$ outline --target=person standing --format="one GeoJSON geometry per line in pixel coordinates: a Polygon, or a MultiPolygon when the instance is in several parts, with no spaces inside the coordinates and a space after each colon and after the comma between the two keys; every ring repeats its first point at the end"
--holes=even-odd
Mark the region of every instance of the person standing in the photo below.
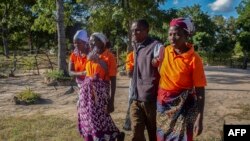
{"type": "Polygon", "coordinates": [[[114,111],[114,100],[116,84],[116,76],[117,70],[116,61],[114,56],[106,47],[108,41],[105,35],[101,33],[95,32],[90,37],[90,52],[88,53],[86,67],[86,76],[81,86],[80,92],[78,113],[79,115],[78,122],[80,134],[83,136],[85,141],[105,140],[106,141],[124,141],[124,133],[120,132],[111,118],[110,113],[114,111]],[[109,92],[111,88],[111,93],[109,92]]]}
{"type": "Polygon", "coordinates": [[[162,57],[159,50],[163,50],[163,46],[160,42],[149,37],[148,33],[149,31],[149,25],[147,21],[143,19],[140,19],[133,22],[131,27],[132,37],[135,42],[134,51],[134,67],[132,79],[132,102],[130,111],[132,128],[132,141],[145,141],[144,130],[146,126],[146,130],[147,129],[150,141],[156,141],[156,99],[159,80],[159,75],[157,67],[153,66],[152,62],[153,58],[159,57],[157,58],[162,60],[162,57]]]}
{"type": "Polygon", "coordinates": [[[76,82],[79,83],[83,81],[85,77],[86,72],[85,69],[86,64],[87,60],[88,48],[89,38],[86,31],[84,30],[78,30],[75,34],[73,38],[74,50],[70,55],[69,60],[69,75],[71,76],[75,76],[76,78],[76,82]]]}
{"type": "Polygon", "coordinates": [[[204,104],[205,98],[204,96],[206,83],[206,79],[201,58],[194,50],[193,44],[188,43],[188,37],[192,36],[194,32],[194,24],[190,18],[178,18],[171,21],[168,33],[168,38],[171,44],[165,48],[164,53],[164,58],[159,69],[160,77],[159,87],[157,99],[157,141],[168,141],[172,140],[185,141],[193,141],[193,136],[197,136],[202,133],[203,125],[203,118],[204,104]]]}
{"type": "Polygon", "coordinates": [[[132,95],[131,91],[132,85],[131,87],[133,73],[134,67],[134,53],[135,52],[131,51],[127,54],[126,59],[125,68],[128,76],[129,78],[129,90],[128,103],[128,107],[126,115],[125,122],[123,128],[125,130],[130,131],[131,129],[131,124],[130,113],[130,109],[132,101],[131,97],[132,95]]]}

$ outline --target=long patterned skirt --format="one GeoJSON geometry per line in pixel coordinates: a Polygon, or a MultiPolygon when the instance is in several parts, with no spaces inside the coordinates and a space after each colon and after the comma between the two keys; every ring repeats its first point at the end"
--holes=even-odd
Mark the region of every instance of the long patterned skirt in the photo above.
{"type": "Polygon", "coordinates": [[[106,112],[109,99],[110,84],[106,81],[101,80],[97,79],[93,79],[89,77],[86,77],[81,85],[80,90],[79,102],[78,109],[78,125],[80,134],[85,138],[85,141],[103,141],[101,140],[110,141],[114,141],[117,137],[119,133],[118,129],[115,125],[110,115],[106,112]]]}
{"type": "Polygon", "coordinates": [[[170,98],[166,98],[168,99],[164,101],[161,101],[157,100],[157,141],[192,141],[193,135],[193,127],[197,114],[197,104],[195,98],[195,96],[190,93],[191,92],[187,90],[182,92],[178,95],[178,96],[170,98]]]}

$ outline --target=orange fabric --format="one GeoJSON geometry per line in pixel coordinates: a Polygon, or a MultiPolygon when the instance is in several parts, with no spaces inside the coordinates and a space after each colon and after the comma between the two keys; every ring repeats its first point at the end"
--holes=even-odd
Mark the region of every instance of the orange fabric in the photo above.
{"type": "MultiPolygon", "coordinates": [[[[78,72],[85,71],[85,70],[87,59],[86,55],[82,56],[83,57],[77,56],[72,52],[69,59],[74,65],[74,71],[78,72]]],[[[84,78],[84,76],[81,76],[81,78],[84,78]]]]}
{"type": "Polygon", "coordinates": [[[126,57],[126,66],[125,64],[126,70],[127,72],[132,71],[134,67],[134,52],[133,51],[129,53],[126,57]]]}
{"type": "Polygon", "coordinates": [[[173,91],[177,91],[185,89],[191,89],[194,87],[202,87],[206,86],[206,79],[203,67],[202,61],[199,55],[194,51],[194,47],[190,44],[187,44],[190,49],[186,52],[184,53],[179,55],[174,52],[174,48],[170,45],[165,48],[164,54],[164,58],[162,64],[160,68],[160,73],[161,79],[160,77],[159,87],[166,90],[173,91]]]}
{"type": "Polygon", "coordinates": [[[97,73],[101,79],[106,80],[110,80],[110,76],[116,76],[117,71],[117,67],[115,57],[107,48],[99,57],[101,59],[106,62],[107,66],[108,66],[108,70],[107,75],[104,69],[102,68],[100,64],[93,61],[87,61],[86,68],[86,76],[94,77],[97,73]]]}

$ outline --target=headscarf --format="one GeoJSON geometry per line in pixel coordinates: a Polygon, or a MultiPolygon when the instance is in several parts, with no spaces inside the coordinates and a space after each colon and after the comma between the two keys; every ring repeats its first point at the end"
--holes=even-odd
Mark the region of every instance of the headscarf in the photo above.
{"type": "MultiPolygon", "coordinates": [[[[88,53],[88,57],[87,55],[88,60],[93,60],[94,61],[98,60],[99,56],[98,51],[99,53],[99,50],[95,45],[92,50],[88,53]]],[[[93,33],[91,36],[95,36],[97,38],[102,42],[103,42],[103,43],[105,47],[108,41],[107,37],[102,33],[98,32],[93,33]]]]}
{"type": "Polygon", "coordinates": [[[192,18],[186,17],[188,18],[178,18],[174,19],[170,22],[170,26],[177,26],[185,30],[185,32],[186,30],[189,36],[190,36],[195,32],[195,28],[193,23],[191,19],[192,18]]]}
{"type": "Polygon", "coordinates": [[[108,41],[107,37],[102,33],[98,32],[93,33],[91,36],[94,36],[101,40],[104,44],[105,46],[108,41]]]}
{"type": "Polygon", "coordinates": [[[75,39],[73,40],[79,39],[83,41],[88,43],[89,42],[89,38],[87,34],[86,30],[78,30],[75,34],[73,39],[75,39]]]}

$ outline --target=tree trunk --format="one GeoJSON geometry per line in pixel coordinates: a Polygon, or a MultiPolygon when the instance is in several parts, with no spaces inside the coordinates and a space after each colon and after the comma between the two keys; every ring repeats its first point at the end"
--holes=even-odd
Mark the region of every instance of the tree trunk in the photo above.
{"type": "Polygon", "coordinates": [[[2,36],[3,46],[4,56],[5,54],[6,58],[9,58],[9,54],[8,43],[6,35],[8,34],[6,34],[6,30],[4,27],[2,30],[2,36]]]}
{"type": "Polygon", "coordinates": [[[64,72],[65,75],[69,74],[67,72],[66,53],[66,49],[65,36],[64,19],[64,11],[63,0],[58,0],[56,1],[57,9],[57,26],[58,42],[58,69],[64,72]]]}
{"type": "Polygon", "coordinates": [[[7,21],[8,13],[8,6],[5,2],[4,6],[3,13],[2,17],[3,16],[1,23],[2,21],[2,38],[3,42],[4,56],[5,54],[6,58],[9,58],[9,54],[8,43],[7,34],[8,36],[8,30],[7,26],[8,27],[7,23],[8,19],[7,21]]]}
{"type": "Polygon", "coordinates": [[[33,54],[34,52],[34,50],[32,38],[32,33],[30,31],[28,39],[28,45],[30,49],[30,54],[33,54]]]}
{"type": "Polygon", "coordinates": [[[242,69],[247,69],[248,59],[248,54],[246,50],[244,51],[243,52],[244,56],[243,60],[243,64],[242,69]]]}

